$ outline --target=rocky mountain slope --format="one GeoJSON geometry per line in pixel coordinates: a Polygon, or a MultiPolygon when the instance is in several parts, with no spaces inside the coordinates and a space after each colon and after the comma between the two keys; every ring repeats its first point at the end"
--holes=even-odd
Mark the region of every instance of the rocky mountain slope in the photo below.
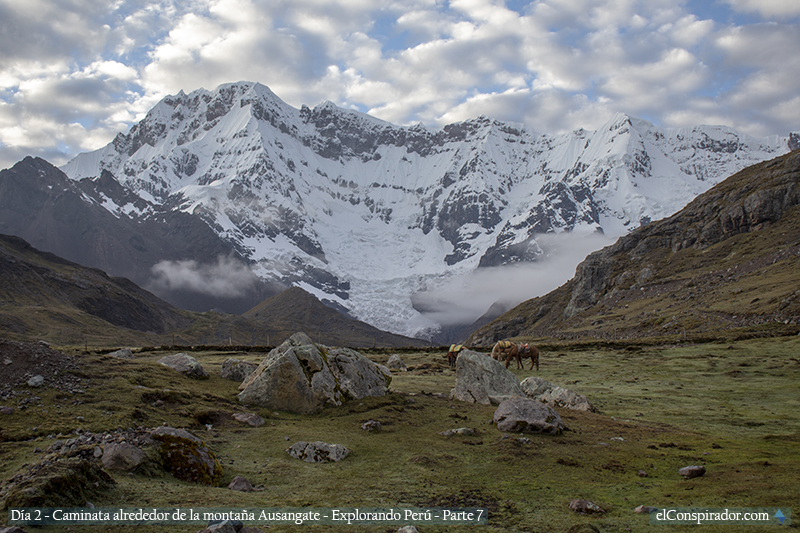
{"type": "MultiPolygon", "coordinates": [[[[165,97],[135,126],[102,149],[76,157],[62,168],[82,191],[82,201],[104,209],[119,221],[133,222],[144,232],[161,232],[173,216],[189,226],[174,232],[192,237],[170,257],[153,258],[128,246],[120,256],[140,256],[127,264],[149,264],[130,277],[137,280],[153,275],[156,264],[189,258],[214,263],[222,252],[247,262],[258,280],[300,287],[382,329],[425,336],[440,326],[428,313],[415,308],[412,297],[476,269],[536,261],[551,253],[538,237],[542,234],[603,232],[613,239],[647,222],[669,216],[701,192],[741,168],[788,151],[795,137],[754,139],[724,127],[702,127],[668,130],[620,113],[597,131],[580,130],[562,135],[537,135],[518,126],[482,117],[432,130],[422,126],[400,127],[326,102],[312,109],[289,107],[264,85],[242,82],[165,97]],[[196,223],[201,222],[219,239],[212,246],[196,223]]],[[[149,252],[154,237],[139,234],[149,252]]],[[[96,253],[100,268],[112,259],[96,253]]]]}
{"type": "Polygon", "coordinates": [[[472,334],[466,343],[484,346],[506,337],[617,338],[700,335],[723,332],[758,334],[773,332],[796,333],[800,328],[800,193],[800,150],[788,154],[743,170],[698,197],[677,214],[639,228],[612,245],[590,255],[577,268],[574,278],[548,295],[526,301],[472,334]]]}
{"type": "Polygon", "coordinates": [[[327,307],[314,297],[300,289],[292,289],[265,301],[252,314],[252,318],[215,312],[199,313],[178,309],[124,278],[110,277],[98,269],[87,268],[49,253],[37,250],[19,237],[0,234],[0,336],[9,339],[39,339],[58,344],[89,344],[102,346],[127,344],[133,346],[171,344],[277,344],[298,331],[309,330],[318,335],[319,342],[349,346],[421,346],[422,341],[380,331],[367,324],[346,317],[327,307]]]}

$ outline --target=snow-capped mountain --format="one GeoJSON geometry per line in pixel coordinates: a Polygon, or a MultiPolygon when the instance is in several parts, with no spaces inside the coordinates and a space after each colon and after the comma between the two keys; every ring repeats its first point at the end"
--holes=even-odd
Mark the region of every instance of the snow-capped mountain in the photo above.
{"type": "Polygon", "coordinates": [[[142,220],[175,210],[198,217],[248,261],[259,278],[298,286],[348,309],[353,316],[386,330],[413,336],[437,326],[412,304],[412,295],[441,286],[448,279],[486,267],[536,261],[548,253],[539,235],[569,232],[583,234],[601,232],[613,239],[647,222],[669,216],[722,179],[751,164],[788,152],[796,137],[751,138],[725,127],[709,126],[663,130],[646,121],[619,114],[597,131],[580,130],[561,135],[537,135],[519,126],[482,117],[432,130],[419,125],[404,128],[327,102],[313,108],[291,108],[262,84],[243,82],[166,97],[129,131],[98,151],[79,155],[61,168],[72,180],[115,178],[122,186],[116,194],[107,186],[88,196],[118,217],[142,220]]]}

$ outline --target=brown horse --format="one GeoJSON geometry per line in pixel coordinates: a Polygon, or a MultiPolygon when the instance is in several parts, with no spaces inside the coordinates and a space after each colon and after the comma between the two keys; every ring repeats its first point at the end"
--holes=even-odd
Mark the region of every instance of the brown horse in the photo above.
{"type": "Polygon", "coordinates": [[[539,369],[539,351],[537,347],[531,346],[527,343],[524,344],[514,345],[507,353],[505,359],[505,367],[508,368],[512,359],[516,360],[517,364],[517,369],[524,369],[524,366],[521,361],[524,358],[531,358],[531,371],[535,365],[537,372],[539,369]]]}
{"type": "Polygon", "coordinates": [[[455,367],[457,358],[461,351],[464,347],[461,345],[452,344],[447,354],[448,363],[450,367],[455,367]]]}
{"type": "Polygon", "coordinates": [[[516,347],[516,345],[510,341],[506,340],[501,340],[496,343],[493,348],[491,353],[491,357],[496,360],[501,361],[507,357],[510,351],[516,347]]]}

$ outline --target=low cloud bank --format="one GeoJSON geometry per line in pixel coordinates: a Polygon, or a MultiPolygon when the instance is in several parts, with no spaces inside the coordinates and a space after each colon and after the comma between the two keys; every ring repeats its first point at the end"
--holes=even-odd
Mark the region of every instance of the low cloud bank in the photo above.
{"type": "Polygon", "coordinates": [[[521,263],[489,268],[481,268],[467,274],[451,278],[435,289],[417,293],[412,298],[414,305],[425,317],[443,326],[470,324],[481,316],[495,303],[510,308],[528,299],[547,294],[573,277],[577,266],[590,253],[612,244],[612,240],[602,235],[577,235],[563,232],[562,234],[537,236],[536,240],[545,253],[540,260],[530,263],[521,263]]]}
{"type": "Polygon", "coordinates": [[[219,256],[214,263],[201,264],[194,260],[170,261],[161,261],[151,268],[153,276],[150,286],[154,292],[163,291],[185,291],[223,298],[235,298],[244,296],[258,285],[259,279],[249,266],[231,257],[219,256]]]}

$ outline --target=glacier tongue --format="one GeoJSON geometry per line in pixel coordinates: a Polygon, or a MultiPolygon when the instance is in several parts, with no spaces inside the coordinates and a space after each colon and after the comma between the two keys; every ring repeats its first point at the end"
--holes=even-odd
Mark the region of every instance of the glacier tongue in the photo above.
{"type": "MultiPolygon", "coordinates": [[[[646,121],[619,114],[595,132],[581,130],[561,135],[536,135],[520,127],[482,117],[432,130],[419,126],[399,127],[328,102],[313,108],[288,106],[262,84],[243,82],[166,97],[126,134],[119,134],[112,143],[94,152],[79,155],[61,168],[71,179],[98,179],[105,170],[123,185],[127,198],[108,198],[104,205],[118,217],[131,213],[129,194],[134,193],[161,210],[178,209],[202,218],[224,240],[230,242],[261,278],[297,285],[349,309],[352,315],[385,330],[408,335],[429,334],[444,320],[441,311],[424,313],[414,308],[411,296],[454,288],[478,269],[542,261],[553,254],[540,245],[541,235],[603,233],[611,240],[649,221],[672,215],[697,195],[743,167],[788,152],[787,138],[754,139],[724,127],[661,129],[646,121]]],[[[557,284],[572,276],[575,264],[558,263],[557,284]]],[[[555,286],[516,291],[518,301],[549,291],[555,286]]],[[[461,298],[452,298],[449,305],[470,307],[461,298]]]]}

